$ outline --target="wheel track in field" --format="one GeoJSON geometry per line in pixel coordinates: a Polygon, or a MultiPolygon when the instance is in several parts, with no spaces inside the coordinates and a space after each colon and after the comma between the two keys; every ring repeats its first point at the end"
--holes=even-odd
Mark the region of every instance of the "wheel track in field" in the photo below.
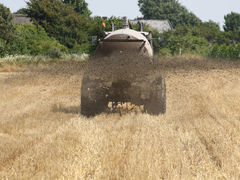
{"type": "Polygon", "coordinates": [[[50,144],[48,143],[53,141],[56,137],[64,132],[70,130],[66,127],[68,127],[73,123],[73,119],[66,121],[62,124],[58,126],[57,126],[55,131],[46,135],[43,137],[42,137],[36,141],[36,140],[31,141],[25,145],[24,149],[26,149],[27,150],[20,149],[15,152],[8,157],[9,158],[4,159],[4,161],[0,163],[0,172],[4,170],[4,169],[8,169],[7,167],[12,164],[19,158],[24,154],[26,154],[34,149],[37,149],[40,145],[40,147],[44,145],[45,144],[50,144]]]}

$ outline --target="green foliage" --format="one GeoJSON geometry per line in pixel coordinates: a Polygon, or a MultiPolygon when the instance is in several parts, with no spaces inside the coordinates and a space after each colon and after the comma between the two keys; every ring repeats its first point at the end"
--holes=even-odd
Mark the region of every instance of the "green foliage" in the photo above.
{"type": "MultiPolygon", "coordinates": [[[[112,16],[113,17],[107,18],[109,19],[104,19],[101,17],[94,17],[89,20],[91,24],[90,29],[89,27],[88,32],[89,36],[97,36],[98,39],[100,39],[104,37],[104,31],[112,31],[112,23],[116,24],[115,25],[115,28],[118,29],[121,27],[122,27],[122,18],[120,18],[112,16]],[[103,27],[101,27],[101,24],[104,22],[106,25],[106,26],[103,30],[103,27]]],[[[91,53],[95,51],[96,48],[97,47],[89,44],[89,52],[91,53]]]]}
{"type": "Polygon", "coordinates": [[[190,26],[178,26],[175,31],[169,31],[164,33],[160,35],[159,50],[159,52],[161,55],[164,48],[164,53],[168,53],[169,55],[169,51],[172,55],[183,54],[199,54],[204,56],[208,56],[209,43],[205,38],[201,36],[199,31],[197,31],[197,29],[189,27],[190,26]]]}
{"type": "Polygon", "coordinates": [[[84,53],[82,52],[86,53],[90,53],[91,51],[91,43],[89,42],[84,44],[78,45],[80,44],[75,44],[75,46],[71,49],[69,49],[69,53],[73,54],[78,53],[84,53]]]}
{"type": "Polygon", "coordinates": [[[226,15],[225,17],[224,15],[225,23],[224,28],[225,32],[226,33],[224,33],[227,39],[229,39],[229,42],[224,42],[227,44],[232,44],[236,45],[236,44],[240,43],[240,14],[232,12],[231,13],[226,15]]]}
{"type": "Polygon", "coordinates": [[[164,56],[164,57],[168,56],[172,56],[172,53],[170,49],[168,48],[161,48],[160,50],[159,48],[158,55],[160,56],[164,56]]]}
{"type": "Polygon", "coordinates": [[[155,54],[161,54],[162,52],[163,54],[163,56],[168,56],[170,51],[165,49],[163,47],[163,51],[160,43],[162,38],[161,35],[158,30],[152,28],[146,25],[145,24],[143,30],[146,32],[152,32],[153,41],[152,39],[153,45],[153,49],[155,54]],[[165,51],[165,52],[169,51],[167,52],[169,53],[165,54],[163,52],[165,51]],[[161,53],[159,52],[161,49],[161,53]]]}
{"type": "Polygon", "coordinates": [[[225,36],[229,39],[229,43],[225,43],[228,44],[232,44],[236,45],[236,44],[240,43],[240,29],[238,30],[232,31],[224,32],[225,36]]]}
{"type": "Polygon", "coordinates": [[[27,13],[27,9],[26,8],[22,8],[20,9],[13,14],[22,14],[26,15],[27,13]]]}
{"type": "Polygon", "coordinates": [[[227,34],[221,31],[219,25],[212,21],[208,21],[210,22],[205,22],[201,23],[197,26],[180,26],[177,28],[178,34],[183,35],[187,33],[189,33],[195,36],[201,37],[206,39],[209,43],[214,44],[216,43],[221,44],[225,43],[228,44],[230,43],[230,40],[227,34]]]}
{"type": "Polygon", "coordinates": [[[210,53],[210,57],[216,58],[231,59],[240,59],[240,44],[236,45],[237,46],[233,45],[228,45],[224,44],[220,45],[215,44],[212,48],[210,53]]]}
{"type": "Polygon", "coordinates": [[[7,53],[5,42],[4,40],[0,39],[0,57],[4,57],[7,53]]]}
{"type": "Polygon", "coordinates": [[[38,54],[45,55],[53,56],[59,57],[61,53],[65,53],[67,49],[57,41],[53,38],[50,38],[45,31],[41,26],[37,26],[30,24],[26,24],[24,25],[14,25],[16,26],[17,38],[10,44],[11,48],[9,48],[9,54],[28,55],[40,55],[38,54]]]}
{"type": "Polygon", "coordinates": [[[210,52],[209,47],[214,45],[215,44],[223,44],[230,45],[234,43],[232,42],[239,42],[238,35],[240,35],[240,31],[239,30],[239,34],[231,32],[225,32],[221,31],[219,25],[212,21],[208,21],[210,22],[203,22],[196,26],[184,25],[186,26],[180,26],[176,27],[175,31],[172,31],[166,32],[160,35],[157,35],[160,37],[161,41],[157,47],[159,49],[154,51],[161,54],[162,53],[160,52],[163,47],[165,52],[167,48],[169,50],[170,50],[172,55],[177,54],[191,53],[198,54],[205,56],[207,56],[209,52],[210,52]]]}
{"type": "Polygon", "coordinates": [[[228,32],[229,31],[239,31],[240,29],[240,14],[238,13],[230,12],[232,13],[225,15],[227,16],[224,16],[225,21],[224,30],[228,32]]]}
{"type": "Polygon", "coordinates": [[[62,53],[60,49],[58,48],[52,48],[48,51],[47,55],[51,58],[58,58],[58,59],[62,57],[63,54],[62,53]]]}
{"type": "Polygon", "coordinates": [[[200,24],[200,25],[195,28],[198,28],[194,31],[198,31],[198,34],[202,37],[206,38],[209,42],[214,42],[218,41],[218,37],[220,33],[221,33],[220,28],[218,24],[212,21],[208,21],[210,22],[204,22],[200,24]]]}
{"type": "Polygon", "coordinates": [[[95,36],[93,35],[100,37],[98,38],[102,38],[104,35],[104,31],[112,31],[112,23],[114,23],[116,30],[118,27],[118,29],[122,27],[122,18],[120,18],[112,16],[113,17],[107,18],[109,19],[104,19],[101,17],[93,17],[91,20],[91,26],[88,31],[91,36],[95,36]],[[101,27],[101,23],[105,22],[106,26],[104,29],[101,27]]]}
{"type": "Polygon", "coordinates": [[[155,39],[154,42],[154,51],[161,55],[168,56],[170,51],[171,55],[189,53],[194,53],[206,56],[210,53],[215,57],[230,58],[236,58],[237,56],[236,44],[240,43],[240,14],[236,13],[232,13],[225,16],[225,27],[224,25],[225,32],[221,31],[219,25],[213,21],[205,22],[201,22],[195,15],[190,12],[176,0],[139,0],[138,2],[140,9],[145,19],[168,19],[172,23],[175,28],[175,31],[166,32],[160,35],[155,32],[153,34],[155,39]],[[210,52],[209,47],[214,45],[214,48],[210,52]],[[213,44],[221,44],[219,46],[213,44]]]}
{"type": "Polygon", "coordinates": [[[74,8],[74,10],[82,15],[90,16],[91,14],[91,12],[88,8],[88,2],[87,4],[85,0],[62,0],[63,3],[67,4],[71,4],[74,8]]]}
{"type": "Polygon", "coordinates": [[[191,34],[187,34],[183,36],[172,36],[168,39],[168,43],[167,47],[171,50],[172,54],[177,54],[194,53],[198,54],[205,55],[207,54],[208,44],[208,43],[204,38],[196,36],[194,36],[191,34]]]}
{"type": "Polygon", "coordinates": [[[65,4],[58,0],[31,0],[27,3],[28,5],[28,14],[32,19],[34,23],[41,25],[45,29],[49,36],[53,37],[59,41],[62,44],[71,49],[79,45],[86,44],[90,42],[90,38],[88,32],[91,24],[88,17],[80,15],[76,12],[72,6],[65,4]]]}
{"type": "Polygon", "coordinates": [[[138,0],[138,4],[140,8],[140,12],[144,15],[144,19],[159,19],[163,20],[168,19],[172,24],[175,28],[178,25],[183,25],[187,24],[194,25],[198,25],[201,21],[200,19],[195,16],[192,12],[190,12],[176,0],[138,0]]]}
{"type": "Polygon", "coordinates": [[[13,16],[10,11],[10,9],[5,7],[5,6],[0,3],[0,38],[4,40],[8,43],[14,38],[14,27],[12,23],[13,16]]]}
{"type": "Polygon", "coordinates": [[[14,38],[14,32],[15,30],[13,25],[12,22],[13,17],[8,7],[7,9],[3,4],[0,3],[0,57],[5,56],[3,55],[7,54],[7,46],[14,38]]]}

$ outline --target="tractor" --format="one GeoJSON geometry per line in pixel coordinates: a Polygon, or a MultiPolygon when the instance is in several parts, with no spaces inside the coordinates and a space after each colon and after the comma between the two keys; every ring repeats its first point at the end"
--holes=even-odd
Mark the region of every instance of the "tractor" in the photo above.
{"type": "Polygon", "coordinates": [[[152,32],[143,32],[143,24],[139,23],[139,32],[130,28],[130,23],[126,17],[124,17],[121,29],[116,30],[113,23],[112,32],[105,32],[104,38],[98,41],[98,44],[93,58],[89,62],[88,67],[83,76],[81,91],[81,114],[88,117],[94,116],[103,112],[109,108],[109,104],[111,104],[112,108],[117,107],[119,104],[130,103],[137,106],[143,106],[144,112],[153,115],[165,114],[166,110],[166,87],[164,75],[154,64],[153,53],[152,32]]]}

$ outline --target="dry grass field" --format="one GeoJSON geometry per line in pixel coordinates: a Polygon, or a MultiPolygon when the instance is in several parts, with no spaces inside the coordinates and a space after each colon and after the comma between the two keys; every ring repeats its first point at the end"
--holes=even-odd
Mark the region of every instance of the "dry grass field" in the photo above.
{"type": "Polygon", "coordinates": [[[167,114],[156,117],[140,113],[137,109],[127,113],[123,109],[123,113],[105,113],[93,118],[86,118],[80,115],[79,109],[80,103],[80,92],[82,72],[83,67],[72,65],[60,65],[54,68],[26,68],[21,72],[6,72],[0,73],[0,179],[137,179],[240,179],[240,65],[232,63],[209,63],[209,61],[185,63],[180,61],[162,64],[166,72],[167,94],[167,114]]]}

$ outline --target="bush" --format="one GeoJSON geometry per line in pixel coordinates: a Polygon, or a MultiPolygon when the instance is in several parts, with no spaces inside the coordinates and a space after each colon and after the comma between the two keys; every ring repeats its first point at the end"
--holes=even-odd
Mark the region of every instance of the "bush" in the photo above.
{"type": "Polygon", "coordinates": [[[53,49],[49,49],[51,50],[47,53],[49,54],[45,54],[47,55],[51,58],[58,58],[58,59],[62,57],[62,53],[60,49],[56,48],[51,48],[53,49]]]}
{"type": "Polygon", "coordinates": [[[231,59],[240,59],[240,44],[236,45],[227,45],[225,44],[221,45],[215,44],[212,48],[209,56],[213,58],[231,59]]]}
{"type": "Polygon", "coordinates": [[[14,40],[14,30],[15,30],[12,22],[13,16],[10,11],[10,9],[6,7],[2,4],[0,2],[0,39],[5,40],[7,45],[13,38],[14,40]]]}
{"type": "Polygon", "coordinates": [[[166,48],[170,49],[172,55],[185,54],[199,54],[205,56],[208,54],[209,44],[207,40],[201,37],[190,35],[192,34],[188,34],[184,35],[176,36],[173,35],[166,39],[164,39],[165,47],[166,48]]]}
{"type": "Polygon", "coordinates": [[[16,25],[17,38],[11,43],[10,44],[9,50],[9,54],[14,55],[18,54],[19,55],[48,55],[52,56],[54,53],[55,55],[54,56],[59,56],[63,53],[67,51],[67,48],[62,45],[56,40],[54,38],[50,38],[45,31],[41,26],[37,26],[30,24],[26,24],[24,25],[16,25]]]}
{"type": "Polygon", "coordinates": [[[171,56],[172,54],[171,55],[171,50],[167,48],[162,48],[161,50],[160,48],[158,55],[161,56],[171,56]]]}
{"type": "Polygon", "coordinates": [[[14,37],[15,30],[12,22],[13,16],[10,11],[10,9],[6,7],[2,4],[0,2],[0,57],[2,57],[6,55],[7,53],[7,47],[12,40],[13,40],[15,36],[14,37]]]}
{"type": "Polygon", "coordinates": [[[4,57],[6,54],[6,52],[4,40],[0,39],[0,57],[4,57]]]}
{"type": "Polygon", "coordinates": [[[72,49],[75,44],[83,44],[89,42],[89,36],[88,31],[92,23],[89,21],[89,17],[82,15],[74,10],[74,6],[66,4],[61,1],[57,0],[31,0],[27,2],[28,8],[27,14],[32,18],[34,23],[42,26],[48,34],[49,36],[53,37],[66,47],[72,49]]]}
{"type": "Polygon", "coordinates": [[[69,53],[74,54],[83,53],[87,53],[87,54],[91,52],[91,44],[90,43],[86,43],[84,44],[80,44],[82,45],[78,44],[74,45],[75,46],[71,49],[69,49],[69,53]]]}
{"type": "MultiPolygon", "coordinates": [[[[171,55],[193,54],[197,54],[203,56],[208,56],[209,52],[209,48],[210,44],[205,37],[201,36],[199,32],[196,27],[186,26],[178,26],[175,31],[171,31],[165,32],[162,34],[158,35],[160,40],[161,41],[156,41],[154,43],[155,53],[157,48],[160,50],[158,50],[160,54],[168,49],[169,50],[171,55]],[[159,43],[156,47],[157,42],[159,43]]],[[[158,37],[153,37],[156,38],[158,37]]]]}

